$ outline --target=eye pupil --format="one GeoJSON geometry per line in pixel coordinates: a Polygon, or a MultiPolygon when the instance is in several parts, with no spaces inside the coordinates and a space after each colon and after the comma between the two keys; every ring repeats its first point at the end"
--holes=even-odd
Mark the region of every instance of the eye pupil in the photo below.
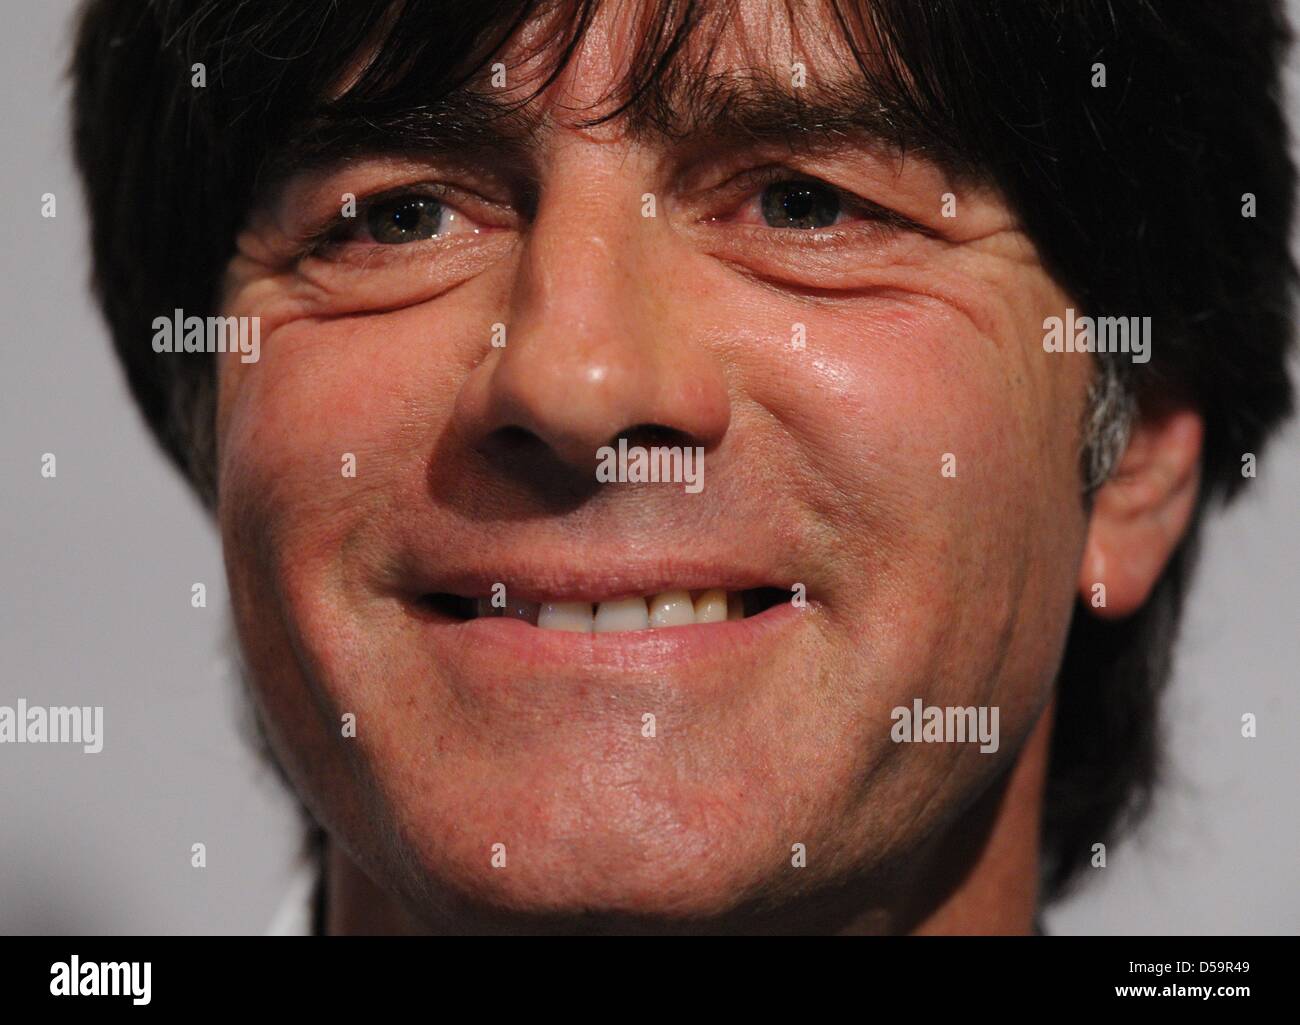
{"type": "Polygon", "coordinates": [[[821,183],[808,181],[785,181],[771,184],[764,189],[761,202],[765,221],[770,227],[811,229],[825,227],[834,223],[839,213],[839,196],[834,190],[821,183]]]}
{"type": "Polygon", "coordinates": [[[402,197],[396,199],[378,203],[370,208],[367,220],[370,233],[377,242],[388,244],[402,244],[436,236],[441,222],[442,205],[438,200],[427,197],[402,197]]]}

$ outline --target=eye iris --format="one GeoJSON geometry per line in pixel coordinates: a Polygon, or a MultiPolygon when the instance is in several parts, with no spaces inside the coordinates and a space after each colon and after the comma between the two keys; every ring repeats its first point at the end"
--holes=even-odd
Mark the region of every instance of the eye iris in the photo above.
{"type": "Polygon", "coordinates": [[[839,213],[839,196],[833,189],[815,182],[801,181],[789,181],[771,184],[763,191],[761,203],[765,220],[769,227],[811,229],[825,227],[834,223],[839,213]]]}
{"type": "Polygon", "coordinates": [[[442,205],[435,199],[424,197],[404,197],[374,205],[368,213],[368,227],[373,238],[378,242],[386,244],[400,244],[433,237],[437,234],[441,219],[442,205]]]}

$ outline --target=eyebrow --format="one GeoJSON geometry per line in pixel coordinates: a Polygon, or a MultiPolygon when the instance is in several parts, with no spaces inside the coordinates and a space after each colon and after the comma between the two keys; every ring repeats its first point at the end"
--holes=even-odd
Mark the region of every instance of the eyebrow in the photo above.
{"type": "MultiPolygon", "coordinates": [[[[784,88],[766,75],[693,75],[630,98],[607,113],[573,120],[584,127],[621,119],[630,138],[639,143],[667,147],[737,147],[780,143],[793,149],[872,144],[894,152],[918,155],[958,179],[977,179],[985,176],[975,160],[946,143],[940,131],[911,104],[877,93],[863,80],[843,80],[799,88],[784,88]]],[[[550,122],[529,100],[509,102],[498,96],[462,87],[419,105],[362,110],[351,108],[346,99],[327,105],[295,128],[264,164],[258,178],[258,192],[271,192],[301,172],[336,166],[356,157],[399,152],[441,156],[503,169],[530,167],[550,122]]]]}
{"type": "Polygon", "coordinates": [[[525,164],[542,128],[542,119],[525,106],[508,106],[495,97],[459,89],[424,104],[371,111],[355,109],[345,102],[327,105],[297,125],[267,157],[257,175],[256,190],[261,195],[272,194],[292,178],[302,173],[331,168],[353,158],[400,152],[459,157],[467,162],[490,161],[495,165],[525,164]]]}
{"type": "Polygon", "coordinates": [[[875,144],[900,153],[914,152],[965,178],[978,173],[974,161],[945,142],[939,127],[913,104],[861,78],[839,77],[797,88],[785,85],[766,74],[695,76],[629,108],[629,127],[634,136],[644,141],[699,141],[708,144],[732,145],[781,143],[794,148],[839,143],[875,144]]]}

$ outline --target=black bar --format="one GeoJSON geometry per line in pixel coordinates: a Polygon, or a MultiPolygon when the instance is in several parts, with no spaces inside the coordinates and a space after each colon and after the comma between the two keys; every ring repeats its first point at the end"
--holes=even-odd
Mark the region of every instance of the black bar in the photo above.
{"type": "Polygon", "coordinates": [[[12,1016],[13,1010],[65,1017],[96,1017],[103,1012],[169,1016],[178,1011],[291,1011],[336,1016],[407,1007],[418,1014],[495,1021],[506,1011],[561,1013],[590,1007],[605,1019],[681,1016],[692,1022],[711,1007],[731,1018],[753,1006],[767,1019],[858,1021],[886,1014],[923,1020],[936,1010],[975,1012],[980,1019],[1010,1009],[1074,1014],[1127,1007],[1137,1014],[1174,1010],[1179,1015],[1235,1015],[1280,1010],[1293,1019],[1300,987],[1295,937],[784,938],[594,939],[155,937],[0,937],[0,997],[7,1021],[38,1020],[12,1016]],[[74,954],[79,968],[77,987],[116,982],[131,990],[125,971],[101,972],[99,963],[138,963],[136,983],[143,983],[143,963],[149,962],[148,1004],[135,1004],[133,995],[53,995],[51,986],[69,983],[74,954]],[[1210,986],[1210,996],[1188,991],[1210,986]]]}

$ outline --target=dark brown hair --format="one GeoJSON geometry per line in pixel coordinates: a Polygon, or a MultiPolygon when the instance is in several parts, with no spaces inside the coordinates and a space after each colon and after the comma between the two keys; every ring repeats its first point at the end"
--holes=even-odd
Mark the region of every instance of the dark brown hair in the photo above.
{"type": "MultiPolygon", "coordinates": [[[[1102,354],[1102,371],[1138,400],[1173,392],[1193,401],[1207,420],[1202,496],[1194,526],[1141,612],[1118,624],[1076,613],[1061,674],[1043,834],[1045,893],[1060,893],[1091,849],[1144,808],[1158,771],[1157,717],[1204,512],[1242,487],[1241,457],[1260,448],[1292,406],[1286,370],[1295,272],[1288,246],[1295,181],[1279,99],[1281,59],[1290,37],[1279,4],[1273,0],[1021,0],[825,0],[858,61],[863,95],[888,111],[900,146],[922,146],[996,184],[1020,218],[1048,268],[1083,311],[1096,315],[1150,315],[1157,334],[1151,361],[1139,367],[1102,354]],[[1104,65],[1105,88],[1093,85],[1096,65],[1104,65]],[[1242,216],[1248,193],[1258,216],[1242,216]]],[[[214,369],[210,359],[158,360],[150,347],[151,319],[179,307],[202,316],[215,312],[219,283],[248,210],[285,162],[357,141],[360,127],[376,149],[417,136],[423,106],[454,93],[489,64],[518,27],[538,15],[551,19],[546,47],[553,75],[567,63],[600,1],[373,0],[311,5],[290,0],[89,0],[81,16],[72,69],[74,147],[90,204],[95,285],[133,395],[155,436],[207,505],[216,501],[213,455],[214,369]],[[373,54],[357,80],[332,100],[340,74],[373,54]],[[191,87],[194,64],[203,63],[207,87],[191,87]]],[[[669,129],[683,91],[707,105],[709,79],[690,40],[725,23],[727,2],[646,0],[637,52],[612,113],[669,129]]]]}

